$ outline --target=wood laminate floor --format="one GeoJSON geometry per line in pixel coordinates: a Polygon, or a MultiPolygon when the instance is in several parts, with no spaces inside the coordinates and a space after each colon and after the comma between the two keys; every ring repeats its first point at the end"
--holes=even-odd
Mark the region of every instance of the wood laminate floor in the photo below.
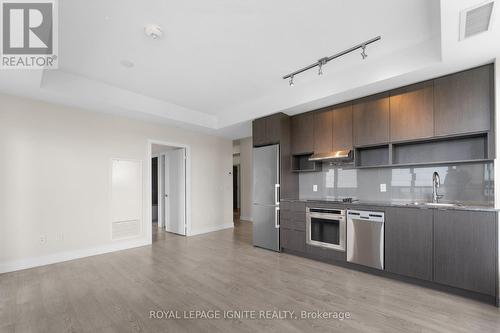
{"type": "Polygon", "coordinates": [[[500,310],[491,305],[401,282],[306,259],[256,248],[251,245],[251,223],[241,222],[235,228],[187,238],[159,232],[153,245],[37,268],[0,275],[0,332],[260,332],[489,332],[500,331],[500,310]],[[198,319],[149,319],[149,312],[157,310],[249,310],[342,311],[351,313],[352,318],[341,321],[329,319],[308,320],[198,319]]]}

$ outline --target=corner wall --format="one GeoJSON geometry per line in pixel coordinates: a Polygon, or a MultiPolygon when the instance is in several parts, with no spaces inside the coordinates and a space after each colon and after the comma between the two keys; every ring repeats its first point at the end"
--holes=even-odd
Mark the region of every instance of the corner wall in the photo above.
{"type": "Polygon", "coordinates": [[[151,229],[149,200],[151,196],[148,145],[148,139],[189,145],[191,150],[191,229],[188,234],[193,235],[232,227],[232,141],[181,129],[68,107],[0,94],[0,248],[0,273],[30,267],[143,245],[151,244],[151,229]],[[142,231],[140,236],[126,241],[111,241],[111,222],[109,217],[110,163],[112,158],[140,160],[143,166],[143,206],[142,231]]]}
{"type": "Polygon", "coordinates": [[[240,164],[241,198],[240,204],[241,206],[241,220],[252,221],[253,219],[252,211],[253,201],[253,141],[252,137],[248,137],[240,140],[240,164]]]}
{"type": "MultiPolygon", "coordinates": [[[[494,161],[494,176],[495,180],[500,179],[500,120],[500,57],[497,57],[495,63],[495,76],[494,80],[495,94],[494,102],[495,100],[495,143],[496,157],[494,161]]],[[[500,227],[497,227],[498,237],[499,244],[497,249],[499,252],[497,256],[498,263],[497,266],[498,273],[497,290],[497,307],[500,303],[498,292],[498,286],[500,286],[500,227]]],[[[495,181],[494,188],[495,188],[494,192],[495,208],[500,210],[500,181],[495,181]]],[[[500,224],[500,214],[497,213],[497,225],[500,224]]]]}

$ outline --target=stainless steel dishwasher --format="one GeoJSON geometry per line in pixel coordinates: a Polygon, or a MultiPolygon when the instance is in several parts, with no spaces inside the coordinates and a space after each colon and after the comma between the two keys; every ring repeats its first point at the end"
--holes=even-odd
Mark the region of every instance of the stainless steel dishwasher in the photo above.
{"type": "Polygon", "coordinates": [[[347,215],[347,261],[383,270],[384,268],[384,213],[380,212],[348,210],[347,215]]]}

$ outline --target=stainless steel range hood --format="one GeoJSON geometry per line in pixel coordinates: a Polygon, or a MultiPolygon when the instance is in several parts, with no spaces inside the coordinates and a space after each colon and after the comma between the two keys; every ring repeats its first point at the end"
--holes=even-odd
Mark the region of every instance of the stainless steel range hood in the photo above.
{"type": "Polygon", "coordinates": [[[312,155],[309,159],[309,161],[321,161],[342,162],[351,162],[353,159],[354,155],[352,150],[340,150],[338,151],[334,151],[326,153],[317,153],[312,155]]]}

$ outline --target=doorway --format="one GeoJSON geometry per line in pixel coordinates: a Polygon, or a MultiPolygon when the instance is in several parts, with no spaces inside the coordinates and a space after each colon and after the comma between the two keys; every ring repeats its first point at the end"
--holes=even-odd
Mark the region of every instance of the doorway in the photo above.
{"type": "Polygon", "coordinates": [[[167,143],[156,141],[150,141],[151,185],[151,218],[150,220],[152,241],[163,239],[169,234],[184,236],[188,235],[190,223],[188,211],[190,193],[189,190],[189,183],[190,177],[188,164],[189,160],[189,147],[183,145],[167,143]]]}
{"type": "Polygon", "coordinates": [[[239,222],[240,220],[241,211],[240,206],[240,196],[241,198],[240,191],[240,166],[238,163],[237,165],[233,165],[233,222],[239,222]]]}

